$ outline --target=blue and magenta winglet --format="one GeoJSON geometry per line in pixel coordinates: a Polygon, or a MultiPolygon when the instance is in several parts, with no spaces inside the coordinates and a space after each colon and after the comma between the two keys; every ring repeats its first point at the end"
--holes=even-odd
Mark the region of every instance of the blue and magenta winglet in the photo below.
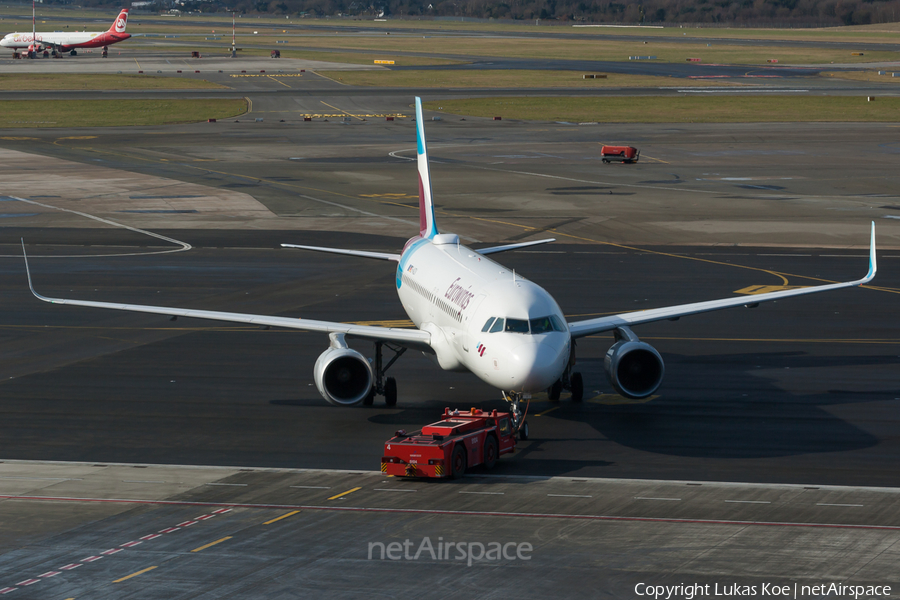
{"type": "Polygon", "coordinates": [[[420,234],[422,238],[431,239],[438,233],[435,222],[429,167],[424,130],[424,122],[422,113],[421,98],[415,97],[416,117],[417,149],[417,160],[419,183],[420,234]]]}

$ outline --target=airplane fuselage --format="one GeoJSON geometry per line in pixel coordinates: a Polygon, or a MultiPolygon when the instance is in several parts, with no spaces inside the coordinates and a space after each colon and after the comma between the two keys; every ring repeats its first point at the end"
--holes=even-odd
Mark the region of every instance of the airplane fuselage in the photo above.
{"type": "Polygon", "coordinates": [[[410,240],[404,249],[396,273],[397,292],[404,309],[418,328],[431,333],[435,359],[443,369],[471,372],[487,383],[502,390],[529,393],[547,389],[562,376],[570,356],[571,340],[563,313],[551,295],[539,286],[517,275],[513,271],[462,245],[455,234],[440,234],[431,239],[417,237],[410,240]]]}
{"type": "Polygon", "coordinates": [[[131,38],[130,34],[107,31],[105,32],[39,33],[34,34],[30,32],[24,33],[10,33],[0,40],[0,46],[15,49],[28,49],[35,41],[38,47],[53,46],[65,51],[75,48],[90,48],[107,46],[131,38]]]}

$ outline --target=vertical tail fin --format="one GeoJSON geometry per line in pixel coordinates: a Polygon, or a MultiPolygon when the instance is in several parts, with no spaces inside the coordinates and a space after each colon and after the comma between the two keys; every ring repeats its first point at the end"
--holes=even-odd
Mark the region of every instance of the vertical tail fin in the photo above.
{"type": "Polygon", "coordinates": [[[129,9],[126,8],[121,10],[118,16],[114,22],[109,29],[110,32],[120,33],[124,33],[126,28],[127,22],[128,13],[129,9]]]}
{"type": "Polygon", "coordinates": [[[432,238],[438,233],[435,221],[428,158],[424,132],[424,123],[422,113],[421,98],[415,97],[416,113],[417,151],[417,159],[419,182],[420,235],[424,238],[432,238]]]}

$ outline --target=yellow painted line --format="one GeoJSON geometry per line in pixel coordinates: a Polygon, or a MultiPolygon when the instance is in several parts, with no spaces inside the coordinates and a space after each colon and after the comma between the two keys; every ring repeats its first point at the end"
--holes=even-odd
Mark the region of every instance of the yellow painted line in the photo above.
{"type": "Polygon", "coordinates": [[[190,552],[198,552],[228,540],[234,536],[228,536],[218,540],[197,548],[190,552]]]}
{"type": "Polygon", "coordinates": [[[117,583],[122,582],[157,568],[157,566],[152,566],[147,568],[129,575],[113,581],[113,583],[117,583]]]}
{"type": "Polygon", "coordinates": [[[292,89],[291,86],[290,86],[285,83],[281,81],[280,81],[273,76],[272,75],[268,75],[268,79],[269,78],[284,86],[292,89]]]}
{"type": "Polygon", "coordinates": [[[667,161],[666,161],[653,157],[652,157],[648,155],[642,154],[641,153],[640,158],[648,158],[648,159],[656,161],[660,163],[667,164],[671,164],[667,161]]]}
{"type": "Polygon", "coordinates": [[[354,115],[335,106],[329,104],[323,101],[319,101],[323,104],[333,109],[353,118],[355,118],[358,120],[363,120],[355,115],[354,115]]]}
{"type": "Polygon", "coordinates": [[[359,490],[363,488],[359,487],[356,487],[347,491],[328,498],[328,500],[331,500],[338,499],[349,494],[359,490]]]}
{"type": "Polygon", "coordinates": [[[545,415],[551,412],[560,408],[559,406],[556,406],[540,413],[535,414],[534,416],[536,417],[545,415]]]}
{"type": "Polygon", "coordinates": [[[794,286],[760,285],[753,285],[735,291],[736,294],[755,295],[779,291],[783,291],[795,289],[801,289],[809,286],[794,286]]]}
{"type": "Polygon", "coordinates": [[[138,67],[138,69],[141,69],[141,67],[139,63],[136,58],[134,59],[138,67]]]}
{"type": "Polygon", "coordinates": [[[301,512],[300,510],[296,510],[287,513],[281,516],[263,523],[264,525],[268,525],[289,517],[293,515],[297,514],[301,512]]]}

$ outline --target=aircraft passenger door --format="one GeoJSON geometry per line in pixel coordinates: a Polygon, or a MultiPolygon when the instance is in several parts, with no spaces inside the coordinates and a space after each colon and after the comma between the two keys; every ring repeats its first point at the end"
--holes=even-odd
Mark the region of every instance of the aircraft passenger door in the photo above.
{"type": "Polygon", "coordinates": [[[463,336],[462,346],[464,351],[468,352],[469,350],[470,343],[475,343],[470,337],[468,332],[472,329],[470,328],[478,325],[470,323],[478,308],[485,298],[486,294],[479,294],[470,304],[464,312],[463,329],[465,332],[463,336]]]}

